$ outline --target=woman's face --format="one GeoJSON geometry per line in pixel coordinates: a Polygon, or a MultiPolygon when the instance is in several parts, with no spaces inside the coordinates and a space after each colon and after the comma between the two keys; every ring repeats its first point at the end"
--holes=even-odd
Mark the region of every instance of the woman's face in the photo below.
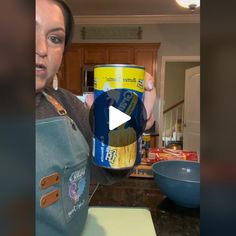
{"type": "Polygon", "coordinates": [[[54,1],[50,0],[36,0],[36,62],[35,68],[36,82],[36,91],[39,91],[43,89],[49,81],[51,81],[56,73],[57,73],[60,66],[64,50],[65,36],[65,25],[63,13],[60,7],[54,1]]]}

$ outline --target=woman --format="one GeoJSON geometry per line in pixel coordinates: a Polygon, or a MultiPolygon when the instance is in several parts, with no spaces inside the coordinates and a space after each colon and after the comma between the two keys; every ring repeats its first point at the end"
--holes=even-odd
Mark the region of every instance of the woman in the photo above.
{"type": "MultiPolygon", "coordinates": [[[[64,51],[69,45],[73,34],[73,18],[70,10],[64,2],[60,0],[36,0],[36,65],[35,69],[36,79],[36,184],[36,230],[38,235],[80,235],[86,220],[87,215],[90,173],[94,181],[105,184],[110,184],[127,176],[132,170],[120,171],[112,171],[97,167],[91,161],[91,155],[90,150],[92,138],[90,131],[88,120],[88,107],[85,107],[74,95],[67,91],[62,89],[55,90],[49,86],[59,69],[62,59],[64,51]]],[[[153,124],[153,117],[152,112],[155,99],[155,91],[152,77],[146,74],[145,86],[144,103],[147,110],[148,120],[147,128],[153,124]]],[[[88,106],[92,105],[90,100],[88,106]]]]}

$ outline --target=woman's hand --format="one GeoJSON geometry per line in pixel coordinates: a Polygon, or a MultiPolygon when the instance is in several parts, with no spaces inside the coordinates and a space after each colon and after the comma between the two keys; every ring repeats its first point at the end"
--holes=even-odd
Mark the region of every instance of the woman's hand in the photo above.
{"type": "Polygon", "coordinates": [[[144,90],[144,101],[143,101],[147,114],[147,122],[145,130],[150,129],[153,124],[155,120],[153,111],[156,99],[156,90],[154,84],[154,78],[147,72],[145,72],[144,90]]]}
{"type": "Polygon", "coordinates": [[[94,94],[92,93],[90,93],[86,95],[85,100],[85,107],[89,109],[92,105],[94,101],[94,94]]]}
{"type": "MultiPolygon", "coordinates": [[[[147,114],[147,119],[146,130],[150,128],[153,124],[155,120],[154,117],[153,111],[156,99],[156,90],[154,84],[154,80],[152,76],[147,72],[145,72],[144,91],[144,101],[143,101],[147,114]]],[[[94,100],[94,96],[91,92],[89,95],[88,93],[85,99],[85,105],[88,109],[89,108],[92,106],[94,100]]]]}

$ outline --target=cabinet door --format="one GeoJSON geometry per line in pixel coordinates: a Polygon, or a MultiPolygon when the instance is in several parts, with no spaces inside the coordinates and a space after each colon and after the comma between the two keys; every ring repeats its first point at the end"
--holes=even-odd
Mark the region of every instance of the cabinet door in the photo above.
{"type": "Polygon", "coordinates": [[[133,64],[134,62],[134,52],[133,48],[127,47],[110,47],[109,50],[109,63],[114,64],[133,64]]]}
{"type": "Polygon", "coordinates": [[[64,88],[65,80],[65,64],[64,57],[63,57],[61,65],[57,74],[58,79],[58,83],[59,87],[64,88]]]}
{"type": "Polygon", "coordinates": [[[84,48],[84,64],[104,64],[108,63],[108,49],[105,47],[98,47],[90,45],[92,46],[84,48]]]}
{"type": "Polygon", "coordinates": [[[83,49],[76,47],[72,47],[72,48],[68,50],[64,56],[64,77],[62,80],[62,87],[68,90],[77,95],[82,94],[82,64],[83,66],[82,57],[82,51],[83,49]]]}
{"type": "Polygon", "coordinates": [[[134,63],[137,65],[144,66],[146,71],[150,73],[154,78],[155,80],[156,75],[157,51],[157,49],[155,48],[149,47],[151,48],[145,47],[147,48],[135,48],[134,54],[135,56],[134,63]]]}

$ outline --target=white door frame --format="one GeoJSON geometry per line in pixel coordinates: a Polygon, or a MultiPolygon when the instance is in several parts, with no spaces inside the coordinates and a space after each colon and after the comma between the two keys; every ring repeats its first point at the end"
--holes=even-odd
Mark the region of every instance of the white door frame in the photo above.
{"type": "Polygon", "coordinates": [[[161,65],[160,89],[160,93],[159,112],[159,142],[158,146],[161,147],[162,145],[162,141],[163,123],[163,109],[164,103],[163,105],[164,99],[164,93],[165,75],[165,71],[166,63],[169,62],[200,62],[200,56],[162,56],[161,65]]]}

